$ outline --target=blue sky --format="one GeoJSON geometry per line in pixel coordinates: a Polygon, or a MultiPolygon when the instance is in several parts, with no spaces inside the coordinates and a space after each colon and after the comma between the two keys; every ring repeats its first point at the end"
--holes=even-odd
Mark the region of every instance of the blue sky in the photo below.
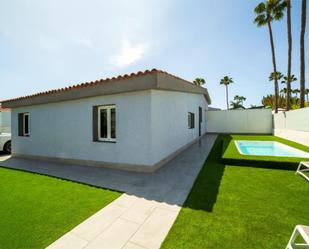
{"type": "MultiPolygon", "coordinates": [[[[220,79],[225,75],[231,76],[235,83],[230,86],[230,96],[241,95],[247,97],[246,106],[251,104],[260,105],[262,96],[273,92],[273,85],[268,80],[268,75],[272,71],[271,56],[268,33],[266,27],[258,28],[253,24],[254,16],[253,9],[260,1],[250,0],[185,0],[115,0],[111,1],[97,0],[49,0],[1,0],[0,8],[0,99],[6,99],[92,80],[153,68],[161,69],[191,81],[197,77],[204,77],[213,102],[212,106],[225,108],[225,88],[219,85],[220,79]]],[[[273,25],[278,68],[285,74],[287,62],[287,47],[286,18],[284,20],[273,25]]],[[[292,0],[293,62],[292,72],[299,78],[299,43],[301,0],[292,0]]],[[[306,39],[307,80],[307,89],[309,85],[309,43],[307,26],[306,39]]],[[[298,87],[298,81],[293,87],[298,87]]]]}

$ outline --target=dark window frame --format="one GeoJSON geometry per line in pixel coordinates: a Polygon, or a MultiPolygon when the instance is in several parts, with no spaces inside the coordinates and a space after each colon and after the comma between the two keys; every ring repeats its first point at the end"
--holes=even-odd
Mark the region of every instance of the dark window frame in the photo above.
{"type": "Polygon", "coordinates": [[[190,129],[194,129],[195,127],[195,114],[192,112],[188,112],[188,128],[190,129]]]}
{"type": "Polygon", "coordinates": [[[26,137],[30,137],[30,133],[31,128],[30,123],[30,114],[29,112],[26,112],[22,113],[18,113],[18,136],[26,137]]]}
{"type": "Polygon", "coordinates": [[[116,122],[116,117],[117,113],[115,104],[107,104],[109,105],[105,105],[93,106],[93,141],[95,142],[99,142],[116,143],[117,136],[116,127],[117,127],[116,122]],[[106,132],[103,133],[107,135],[106,136],[102,137],[102,119],[101,112],[102,110],[106,110],[106,132]]]}

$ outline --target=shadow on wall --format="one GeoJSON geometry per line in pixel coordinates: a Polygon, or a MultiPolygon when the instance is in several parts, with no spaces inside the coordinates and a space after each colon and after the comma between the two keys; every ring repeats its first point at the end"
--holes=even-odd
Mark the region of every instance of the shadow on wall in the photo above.
{"type": "MultiPolygon", "coordinates": [[[[183,206],[186,207],[197,210],[203,210],[208,212],[212,212],[217,199],[221,182],[225,169],[225,165],[221,162],[221,158],[222,154],[226,148],[223,140],[219,138],[214,145],[206,161],[204,166],[200,172],[197,178],[189,196],[183,206]]],[[[229,141],[232,139],[229,135],[227,141],[229,141]]]]}

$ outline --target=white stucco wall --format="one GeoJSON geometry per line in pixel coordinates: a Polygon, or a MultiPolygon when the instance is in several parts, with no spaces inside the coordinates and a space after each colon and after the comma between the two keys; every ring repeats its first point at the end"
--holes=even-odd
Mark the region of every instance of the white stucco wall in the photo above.
{"type": "Polygon", "coordinates": [[[304,108],[300,109],[290,111],[274,114],[274,135],[303,144],[309,146],[309,108],[304,108]]]}
{"type": "Polygon", "coordinates": [[[198,116],[199,106],[202,107],[202,136],[206,131],[206,120],[205,114],[208,107],[203,95],[197,94],[179,92],[163,91],[153,90],[151,97],[152,104],[151,117],[151,133],[152,163],[153,163],[164,158],[175,151],[199,137],[198,129],[198,116]],[[191,112],[195,114],[195,129],[188,129],[188,112],[191,112]]]}
{"type": "Polygon", "coordinates": [[[150,109],[150,91],[143,91],[131,93],[118,94],[101,97],[96,97],[50,104],[32,106],[14,109],[12,113],[12,145],[13,153],[39,156],[85,160],[101,161],[105,162],[137,164],[150,164],[150,109]],[[117,143],[93,142],[92,127],[92,106],[114,104],[116,105],[116,129],[117,143]],[[30,112],[30,137],[24,137],[18,136],[18,113],[30,112]]]}
{"type": "Polygon", "coordinates": [[[77,100],[19,108],[15,108],[12,113],[12,145],[13,153],[18,154],[34,156],[70,159],[86,160],[128,164],[152,166],[176,150],[198,137],[198,106],[203,107],[203,120],[202,133],[206,132],[205,123],[205,112],[207,105],[203,95],[170,91],[149,90],[136,92],[88,98],[77,100]],[[116,133],[117,139],[116,143],[92,142],[92,106],[116,104],[116,133]],[[24,137],[18,136],[18,113],[30,112],[30,137],[24,137]],[[195,129],[188,129],[188,112],[195,112],[195,129]]]}
{"type": "Polygon", "coordinates": [[[3,111],[5,112],[0,112],[0,132],[6,133],[10,133],[11,131],[11,112],[9,111],[3,111]]]}
{"type": "Polygon", "coordinates": [[[272,113],[270,109],[251,109],[249,110],[231,110],[209,111],[206,112],[207,126],[207,132],[222,133],[246,133],[259,134],[257,133],[266,134],[272,134],[272,113]]]}

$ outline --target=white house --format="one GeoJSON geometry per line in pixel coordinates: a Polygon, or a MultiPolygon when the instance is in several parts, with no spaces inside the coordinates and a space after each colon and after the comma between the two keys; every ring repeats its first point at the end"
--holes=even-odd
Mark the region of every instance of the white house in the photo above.
{"type": "Polygon", "coordinates": [[[163,71],[154,69],[127,75],[95,81],[9,100],[3,101],[1,106],[12,109],[12,156],[94,166],[102,166],[136,171],[151,172],[160,167],[202,136],[206,131],[206,117],[205,113],[211,101],[207,89],[193,84],[187,81],[163,71]]]}

